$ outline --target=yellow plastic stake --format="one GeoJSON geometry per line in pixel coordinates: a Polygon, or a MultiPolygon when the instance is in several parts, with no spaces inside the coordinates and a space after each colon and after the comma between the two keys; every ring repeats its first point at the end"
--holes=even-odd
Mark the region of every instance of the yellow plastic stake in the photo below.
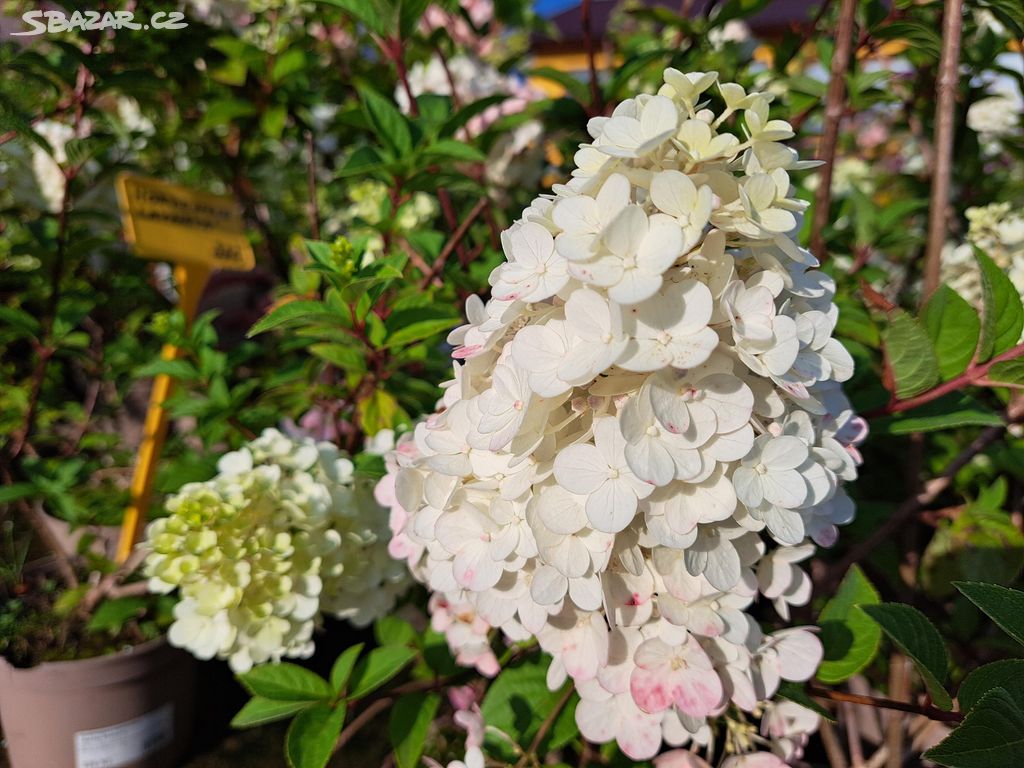
{"type": "MultiPolygon", "coordinates": [[[[254,255],[246,234],[242,211],[232,198],[208,193],[156,179],[123,174],[118,177],[116,186],[126,240],[138,257],[173,262],[180,307],[188,327],[194,318],[202,292],[213,269],[248,271],[254,267],[254,255]]],[[[151,498],[157,463],[166,435],[168,422],[164,404],[171,395],[174,379],[162,373],[154,381],[131,486],[131,504],[124,515],[116,560],[122,564],[129,557],[144,524],[151,498]]],[[[180,349],[167,344],[161,353],[164,360],[173,360],[179,356],[180,349]]]]}
{"type": "MultiPolygon", "coordinates": [[[[157,374],[153,383],[141,441],[134,470],[130,491],[131,502],[124,515],[116,557],[117,563],[124,563],[130,555],[140,534],[150,504],[157,465],[168,427],[168,417],[164,404],[172,394],[174,379],[166,374],[157,374]]],[[[179,298],[179,307],[185,317],[187,328],[195,317],[201,295],[208,281],[211,271],[208,266],[196,263],[181,263],[174,266],[174,275],[179,298]]],[[[167,344],[162,349],[162,360],[173,360],[180,356],[182,350],[175,345],[167,344]]]]}

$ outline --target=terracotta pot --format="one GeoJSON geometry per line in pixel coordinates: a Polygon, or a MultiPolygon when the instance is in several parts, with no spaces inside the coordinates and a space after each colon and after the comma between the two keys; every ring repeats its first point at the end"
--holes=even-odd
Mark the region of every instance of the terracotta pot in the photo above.
{"type": "Polygon", "coordinates": [[[181,759],[188,748],[193,722],[195,672],[194,659],[162,638],[113,654],[84,660],[49,662],[27,669],[15,668],[0,657],[0,719],[12,768],[169,768],[181,765],[181,759]]]}

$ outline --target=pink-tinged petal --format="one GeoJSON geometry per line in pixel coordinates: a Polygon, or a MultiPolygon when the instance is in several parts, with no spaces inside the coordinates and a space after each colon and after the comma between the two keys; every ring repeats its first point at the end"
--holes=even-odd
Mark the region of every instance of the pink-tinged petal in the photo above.
{"type": "Polygon", "coordinates": [[[489,555],[486,548],[481,541],[481,546],[466,546],[455,557],[453,563],[453,573],[456,580],[461,586],[472,591],[479,592],[494,586],[500,577],[503,571],[501,564],[493,560],[489,555]]]}
{"type": "Polygon", "coordinates": [[[655,757],[653,761],[655,768],[712,768],[707,762],[697,755],[687,750],[681,749],[676,749],[662,754],[655,757]]]}
{"type": "Polygon", "coordinates": [[[576,722],[583,736],[589,741],[597,743],[609,742],[615,736],[619,719],[617,710],[606,701],[595,702],[584,699],[577,704],[575,712],[576,722]]]}
{"type": "Polygon", "coordinates": [[[649,759],[658,753],[662,743],[661,717],[644,713],[635,706],[628,694],[617,696],[619,704],[619,724],[617,738],[618,745],[625,755],[634,760],[640,761],[649,759]]]}
{"type": "Polygon", "coordinates": [[[630,679],[630,692],[637,706],[644,712],[655,713],[664,711],[676,701],[681,692],[674,675],[668,673],[666,668],[645,669],[638,667],[632,673],[630,679]]]}
{"type": "Polygon", "coordinates": [[[714,670],[694,669],[686,669],[681,676],[682,680],[675,698],[675,704],[683,712],[695,717],[705,717],[717,709],[723,697],[723,687],[720,679],[714,670]]]}

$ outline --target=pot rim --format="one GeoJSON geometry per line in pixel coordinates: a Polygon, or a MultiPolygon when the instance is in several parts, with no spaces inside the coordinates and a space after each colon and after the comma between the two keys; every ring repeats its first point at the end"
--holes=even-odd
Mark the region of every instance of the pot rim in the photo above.
{"type": "Polygon", "coordinates": [[[26,687],[43,688],[58,691],[114,685],[135,678],[141,678],[163,667],[190,657],[182,651],[170,645],[165,634],[157,638],[104,655],[90,658],[58,661],[47,661],[33,667],[23,668],[15,667],[4,657],[0,655],[0,693],[26,687]]]}

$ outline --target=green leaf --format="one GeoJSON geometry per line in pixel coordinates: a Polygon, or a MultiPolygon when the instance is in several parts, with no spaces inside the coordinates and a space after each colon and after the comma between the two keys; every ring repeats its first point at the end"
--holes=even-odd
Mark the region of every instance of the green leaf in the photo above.
{"type": "Polygon", "coordinates": [[[33,483],[16,483],[10,485],[0,486],[0,503],[8,503],[34,495],[39,491],[33,483]]]}
{"type": "Polygon", "coordinates": [[[300,320],[319,319],[317,320],[336,319],[334,315],[327,310],[324,303],[311,300],[293,300],[275,307],[266,315],[253,325],[247,334],[249,338],[282,325],[300,320]]]}
{"type": "Polygon", "coordinates": [[[872,434],[883,434],[900,435],[957,428],[965,426],[999,426],[1005,422],[998,413],[982,405],[975,399],[960,393],[952,393],[908,411],[871,421],[872,434]]]}
{"type": "Polygon", "coordinates": [[[388,148],[393,152],[395,156],[400,158],[409,154],[412,148],[412,138],[410,128],[406,119],[390,100],[368,87],[360,87],[358,91],[366,112],[367,117],[376,133],[388,148]]]}
{"type": "Polygon", "coordinates": [[[459,322],[459,318],[443,318],[441,319],[420,321],[404,327],[387,337],[385,347],[391,349],[427,339],[439,333],[450,329],[459,322]]]}
{"type": "Polygon", "coordinates": [[[38,337],[42,334],[41,326],[38,320],[26,311],[20,309],[9,307],[4,305],[0,305],[0,324],[14,328],[23,334],[30,337],[38,337]]]}
{"type": "Polygon", "coordinates": [[[342,9],[355,19],[361,22],[370,30],[379,35],[390,34],[389,24],[394,20],[392,14],[384,13],[381,2],[370,0],[319,0],[319,1],[342,9]]]}
{"type": "Polygon", "coordinates": [[[275,105],[268,108],[262,115],[260,119],[260,127],[264,135],[272,139],[280,139],[286,123],[288,114],[287,109],[284,105],[275,105]]]}
{"type": "Polygon", "coordinates": [[[992,381],[1003,383],[1010,386],[1024,387],[1024,357],[1014,359],[1006,360],[993,364],[989,369],[986,378],[992,381]]]}
{"type": "Polygon", "coordinates": [[[77,587],[63,591],[55,601],[53,610],[56,615],[61,617],[69,615],[72,611],[76,609],[90,588],[90,584],[82,584],[77,587]]]}
{"type": "Polygon", "coordinates": [[[443,126],[441,130],[441,135],[450,135],[463,126],[476,115],[480,114],[493,105],[498,104],[505,100],[507,97],[501,94],[497,94],[480,99],[465,106],[458,110],[443,126]]]}
{"type": "Polygon", "coordinates": [[[990,691],[967,715],[961,724],[942,742],[923,754],[924,758],[950,768],[1017,768],[1024,753],[1024,715],[1007,692],[999,687],[990,691]]]}
{"type": "Polygon", "coordinates": [[[861,670],[874,659],[880,645],[881,631],[877,624],[854,608],[859,605],[876,605],[881,602],[878,593],[857,565],[853,565],[847,572],[834,596],[826,604],[819,617],[818,623],[821,628],[821,640],[825,650],[823,661],[817,672],[818,679],[830,685],[844,681],[861,670]]]}
{"type": "Polygon", "coordinates": [[[954,582],[954,586],[982,611],[986,614],[1002,629],[1019,643],[1024,644],[1024,592],[992,584],[977,582],[954,582]]]}
{"type": "Polygon", "coordinates": [[[421,20],[431,0],[396,0],[399,4],[399,11],[398,26],[400,34],[403,39],[407,37],[414,32],[416,26],[421,20]]]}
{"type": "Polygon", "coordinates": [[[442,139],[429,146],[424,150],[424,154],[442,157],[459,161],[476,162],[484,162],[487,158],[482,152],[471,145],[463,142],[451,139],[442,139]]]}
{"type": "Polygon", "coordinates": [[[879,624],[890,639],[902,652],[911,658],[925,682],[927,689],[937,707],[949,710],[952,706],[952,700],[942,684],[948,675],[949,659],[945,645],[939,632],[921,612],[911,606],[898,603],[886,603],[859,608],[879,624]]]}
{"type": "Polygon", "coordinates": [[[395,616],[384,616],[376,621],[374,627],[374,635],[379,645],[412,645],[416,643],[417,633],[409,622],[395,616]]]}
{"type": "Polygon", "coordinates": [[[304,710],[293,720],[287,732],[285,749],[288,763],[291,768],[324,768],[331,757],[345,718],[346,710],[344,704],[333,707],[324,703],[318,703],[304,710]]]}
{"type": "Polygon", "coordinates": [[[922,321],[933,343],[942,380],[948,380],[962,373],[970,363],[977,348],[981,325],[981,321],[975,309],[954,290],[944,284],[939,287],[926,304],[922,314],[922,321]]]}
{"type": "Polygon", "coordinates": [[[365,371],[366,350],[358,347],[337,343],[318,343],[310,346],[309,351],[316,356],[344,371],[365,371]]]}
{"type": "Polygon", "coordinates": [[[134,371],[134,377],[139,378],[146,378],[161,375],[167,375],[181,381],[193,381],[199,378],[199,373],[191,362],[178,359],[170,360],[160,359],[141,366],[134,371]]]}
{"type": "Polygon", "coordinates": [[[896,310],[890,314],[890,321],[883,338],[886,352],[895,383],[895,394],[903,400],[921,393],[940,381],[940,373],[937,359],[929,337],[917,320],[902,310],[896,310]]]}
{"type": "Polygon", "coordinates": [[[375,649],[360,661],[353,672],[348,696],[349,700],[360,699],[383,685],[398,674],[416,655],[416,651],[404,646],[384,646],[375,649]]]}
{"type": "Polygon", "coordinates": [[[376,149],[367,145],[356,148],[337,173],[335,178],[344,178],[349,176],[367,174],[372,170],[376,170],[383,165],[383,159],[376,149]]]}
{"type": "Polygon", "coordinates": [[[1003,659],[980,667],[971,672],[960,686],[957,697],[960,711],[971,711],[989,691],[997,687],[1004,689],[1019,707],[1024,708],[1024,659],[1003,659]]]}
{"type": "Polygon", "coordinates": [[[402,412],[395,397],[383,390],[377,389],[372,392],[366,397],[358,401],[357,410],[363,432],[368,436],[372,436],[383,429],[394,427],[402,412]]]}
{"type": "Polygon", "coordinates": [[[231,726],[235,728],[250,728],[286,719],[314,704],[309,701],[281,701],[255,696],[248,701],[234,717],[231,722],[231,726]]]}
{"type": "Polygon", "coordinates": [[[364,643],[360,643],[348,648],[338,656],[333,665],[330,675],[330,685],[339,695],[345,689],[357,660],[364,647],[364,643]]]}
{"type": "Polygon", "coordinates": [[[96,632],[105,632],[117,633],[121,631],[126,622],[141,615],[147,607],[147,600],[143,597],[134,596],[104,601],[98,607],[90,619],[87,626],[88,630],[96,632]]]}
{"type": "Polygon", "coordinates": [[[239,681],[251,694],[275,700],[294,701],[313,701],[330,698],[333,693],[331,686],[320,676],[309,670],[291,663],[273,663],[255,667],[251,670],[238,676],[239,681]]]}
{"type": "MultiPolygon", "coordinates": [[[[547,657],[537,654],[514,666],[506,667],[490,685],[481,706],[481,711],[486,723],[509,736],[520,745],[529,743],[542,723],[550,714],[563,696],[564,690],[551,692],[546,683],[547,657]]],[[[501,755],[510,754],[508,742],[488,733],[488,743],[501,755]]]]}
{"type": "Polygon", "coordinates": [[[288,50],[276,57],[271,68],[270,76],[273,83],[278,83],[290,75],[302,70],[306,64],[305,56],[305,52],[300,48],[295,47],[288,50]]]}
{"type": "Polygon", "coordinates": [[[441,697],[435,693],[417,693],[400,697],[395,703],[389,715],[389,734],[398,768],[417,768],[424,749],[424,744],[429,727],[438,709],[441,697]]]}
{"type": "Polygon", "coordinates": [[[1007,276],[989,257],[976,248],[975,253],[981,272],[983,295],[983,304],[981,337],[977,358],[979,362],[984,362],[1014,346],[1018,341],[1024,328],[1024,306],[1019,293],[1007,276]]]}

